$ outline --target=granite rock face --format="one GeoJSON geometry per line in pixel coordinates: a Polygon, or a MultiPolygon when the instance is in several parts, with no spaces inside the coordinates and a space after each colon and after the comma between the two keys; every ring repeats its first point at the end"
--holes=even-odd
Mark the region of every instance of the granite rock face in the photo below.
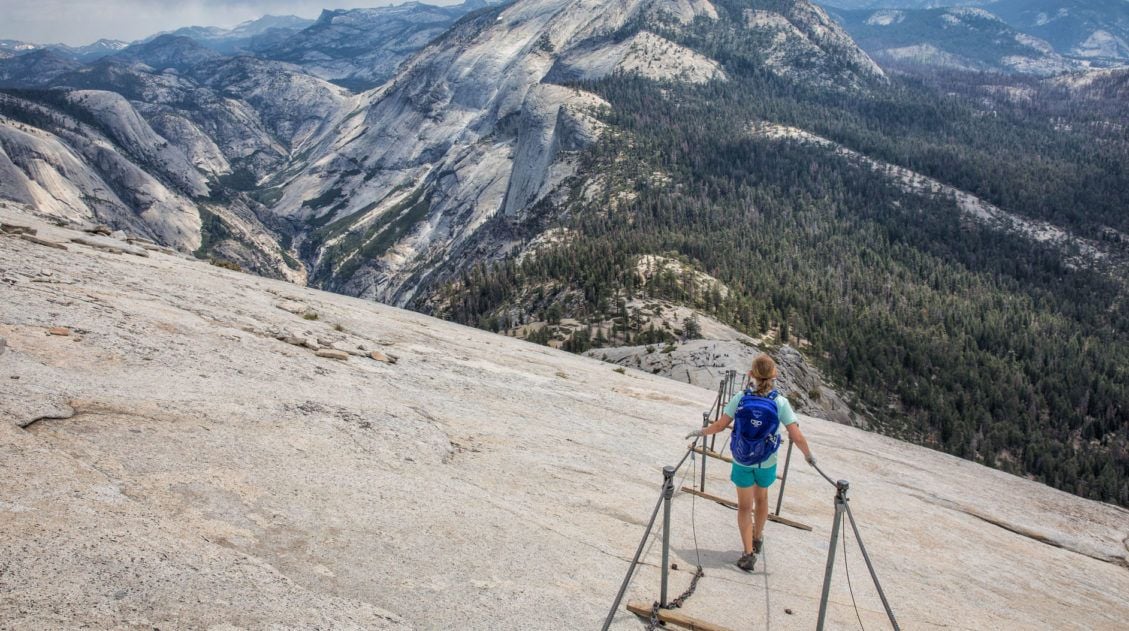
{"type": "Polygon", "coordinates": [[[306,28],[278,40],[254,46],[254,53],[266,58],[295,64],[313,75],[360,91],[377,87],[394,75],[398,67],[414,53],[442,34],[457,20],[471,11],[483,8],[488,3],[472,0],[458,5],[440,6],[411,2],[390,6],[361,9],[325,10],[317,20],[306,28]]]}
{"type": "MultiPolygon", "coordinates": [[[[144,259],[77,247],[65,252],[0,234],[0,333],[9,348],[0,358],[0,560],[0,619],[11,629],[82,627],[429,629],[500,629],[597,628],[606,614],[659,493],[661,465],[677,463],[713,391],[533,345],[381,305],[239,273],[157,251],[144,259]],[[360,355],[334,362],[286,342],[291,336],[395,354],[395,365],[360,355]],[[317,321],[275,306],[292,302],[317,310],[317,321]],[[46,336],[57,325],[77,335],[46,336]]],[[[1129,512],[862,430],[805,416],[800,422],[823,469],[851,482],[852,510],[902,628],[1119,628],[1129,616],[1129,512]]],[[[781,514],[814,527],[812,533],[769,522],[757,573],[745,575],[733,566],[739,547],[732,511],[680,492],[673,499],[671,591],[680,594],[699,558],[707,573],[682,612],[732,629],[811,629],[815,621],[832,514],[833,489],[804,463],[793,461],[781,514]]],[[[851,532],[847,552],[859,614],[868,628],[885,624],[881,606],[869,584],[851,532]]],[[[649,603],[657,596],[659,549],[652,539],[627,599],[649,603]]],[[[841,564],[833,581],[828,623],[836,629],[858,624],[841,564]]],[[[31,226],[45,241],[64,242],[79,235],[0,206],[0,221],[31,226]]],[[[707,491],[733,498],[727,469],[710,460],[707,491]]],[[[621,610],[612,628],[637,629],[637,618],[621,610]]]]}
{"type": "Polygon", "coordinates": [[[882,73],[822,10],[804,0],[752,3],[761,9],[720,11],[708,0],[521,0],[503,5],[472,0],[452,8],[410,4],[383,8],[325,12],[314,25],[275,39],[296,24],[287,20],[245,25],[235,31],[189,29],[133,44],[85,66],[64,58],[31,59],[38,51],[0,62],[0,82],[16,87],[50,87],[54,90],[0,96],[10,117],[0,120],[0,197],[67,219],[103,222],[184,251],[196,251],[265,275],[400,305],[424,305],[441,285],[473,265],[518,253],[567,212],[579,192],[600,189],[600,173],[583,173],[582,153],[604,136],[607,102],[577,86],[623,72],[674,85],[728,80],[719,62],[672,40],[692,23],[754,30],[763,37],[767,69],[793,81],[837,90],[882,82],[882,73]],[[271,39],[248,49],[261,57],[225,55],[223,41],[243,41],[271,31],[271,39]]]}
{"type": "MultiPolygon", "coordinates": [[[[546,218],[563,212],[571,194],[599,181],[599,174],[579,172],[578,154],[602,136],[597,114],[609,105],[576,85],[622,72],[677,84],[727,80],[718,62],[658,35],[648,24],[677,29],[696,19],[708,22],[724,19],[709,1],[681,2],[666,0],[522,0],[473,12],[406,62],[388,83],[358,96],[352,110],[335,121],[308,158],[271,183],[284,193],[271,210],[290,221],[335,227],[312,231],[300,246],[311,255],[312,278],[319,287],[399,305],[419,304],[435,288],[472,264],[518,252],[546,228],[546,218]]],[[[885,81],[883,73],[820,8],[799,0],[727,17],[764,36],[767,69],[791,80],[838,89],[885,81]]]]}

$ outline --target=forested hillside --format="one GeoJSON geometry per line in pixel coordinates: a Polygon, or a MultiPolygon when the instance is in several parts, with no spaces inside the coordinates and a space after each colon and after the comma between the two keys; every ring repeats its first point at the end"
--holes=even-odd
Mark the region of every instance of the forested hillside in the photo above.
{"type": "Polygon", "coordinates": [[[731,81],[675,86],[621,75],[578,85],[609,102],[602,119],[614,130],[585,155],[584,173],[601,174],[594,182],[579,179],[557,243],[529,256],[471,270],[447,287],[440,311],[460,321],[477,325],[524,307],[523,317],[543,317],[550,305],[582,320],[614,315],[621,300],[640,293],[687,301],[753,335],[772,330],[780,341],[800,338],[836,385],[853,391],[884,431],[1097,499],[1129,505],[1129,316],[1123,267],[1129,230],[1129,143],[1125,102],[1103,100],[1067,107],[1050,86],[1039,89],[1048,100],[993,98],[985,80],[939,86],[905,78],[854,88],[827,89],[772,72],[763,41],[738,25],[749,3],[721,2],[719,25],[701,19],[688,29],[648,28],[720,62],[731,81]],[[922,194],[886,172],[865,169],[825,146],[756,134],[753,128],[765,121],[804,129],[870,157],[906,168],[977,196],[1022,220],[1046,221],[1079,237],[1067,243],[982,222],[950,197],[922,194]],[[642,254],[665,254],[681,258],[737,291],[727,296],[687,296],[678,283],[639,285],[634,262],[642,254]]]}

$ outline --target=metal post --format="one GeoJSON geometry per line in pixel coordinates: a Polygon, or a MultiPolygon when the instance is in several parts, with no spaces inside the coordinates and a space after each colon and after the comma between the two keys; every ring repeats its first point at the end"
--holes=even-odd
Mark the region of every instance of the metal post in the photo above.
{"type": "MultiPolygon", "coordinates": [[[[701,464],[700,491],[704,493],[705,491],[706,478],[707,442],[707,438],[704,434],[701,439],[702,455],[701,464]]],[[[708,412],[703,412],[703,428],[708,426],[710,424],[708,412]]]]}
{"type": "Polygon", "coordinates": [[[602,631],[608,631],[613,619],[624,596],[644,549],[645,545],[649,538],[659,510],[665,499],[665,485],[655,505],[642,538],[641,539],[618,592],[615,600],[605,620],[602,631]]]}
{"type": "Polygon", "coordinates": [[[828,604],[831,581],[839,532],[846,506],[846,494],[850,484],[845,480],[840,480],[836,483],[835,512],[822,592],[816,630],[823,631],[828,604]]]}
{"type": "MultiPolygon", "coordinates": [[[[718,394],[715,407],[711,411],[714,421],[718,420],[721,417],[723,409],[728,402],[728,400],[725,396],[725,378],[719,383],[718,394]]],[[[715,450],[716,446],[716,433],[711,440],[710,447],[711,450],[715,450]]]]}
{"type": "Polygon", "coordinates": [[[886,597],[862,540],[851,510],[849,504],[845,502],[844,506],[849,520],[864,560],[892,626],[895,631],[900,631],[895,615],[886,597]]]}
{"type": "Polygon", "coordinates": [[[660,607],[666,608],[667,602],[668,582],[669,574],[669,555],[671,508],[671,500],[673,496],[674,488],[673,478],[675,474],[675,467],[667,466],[663,468],[664,482],[664,510],[661,581],[660,602],[660,607]]]}
{"type": "Polygon", "coordinates": [[[777,506],[774,514],[779,516],[787,477],[788,475],[790,463],[790,459],[793,447],[793,443],[789,440],[789,446],[786,454],[786,458],[783,475],[781,479],[780,489],[779,489],[777,506]]]}

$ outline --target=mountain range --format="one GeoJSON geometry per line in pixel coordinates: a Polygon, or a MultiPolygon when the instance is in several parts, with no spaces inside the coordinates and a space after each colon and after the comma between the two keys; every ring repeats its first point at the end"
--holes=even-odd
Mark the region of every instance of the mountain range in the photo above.
{"type": "Polygon", "coordinates": [[[837,0],[825,4],[866,51],[885,61],[908,62],[920,66],[1031,74],[1044,76],[1096,66],[1125,65],[1129,60],[1129,3],[1124,0],[1042,0],[1035,2],[1020,0],[994,0],[979,2],[912,2],[893,0],[882,2],[853,2],[837,0]]]}
{"type": "Polygon", "coordinates": [[[937,10],[904,21],[927,33],[961,30],[992,53],[976,56],[937,47],[953,75],[887,73],[821,8],[803,0],[520,0],[507,4],[327,11],[313,25],[266,26],[270,45],[224,43],[222,34],[167,33],[85,64],[47,49],[0,60],[0,196],[62,221],[102,223],[222,264],[421,311],[581,353],[604,346],[632,346],[639,357],[674,353],[693,326],[652,316],[661,301],[704,315],[770,347],[798,349],[871,427],[1091,497],[1129,504],[1129,430],[1118,412],[1129,406],[1129,317],[1124,280],[1129,257],[1129,180],[1123,69],[1050,78],[960,73],[960,69],[1024,69],[1008,59],[1034,52],[1067,58],[979,11],[937,10]],[[984,39],[989,26],[1011,38],[984,39]]]}
{"type": "Polygon", "coordinates": [[[881,63],[952,69],[1052,76],[1081,68],[1080,64],[1059,54],[1050,43],[1015,29],[984,9],[974,8],[944,8],[915,10],[839,11],[833,14],[865,51],[881,63]]]}

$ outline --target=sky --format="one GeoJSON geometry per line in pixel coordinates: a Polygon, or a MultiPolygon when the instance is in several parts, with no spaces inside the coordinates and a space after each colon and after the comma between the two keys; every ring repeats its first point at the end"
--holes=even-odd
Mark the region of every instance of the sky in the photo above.
{"type": "MultiPolygon", "coordinates": [[[[71,45],[85,45],[102,38],[132,41],[160,32],[193,25],[231,27],[241,22],[268,14],[316,17],[323,8],[355,8],[398,4],[400,0],[0,0],[0,39],[11,39],[41,44],[60,43],[71,45]]],[[[448,4],[441,0],[433,4],[448,4]]]]}

